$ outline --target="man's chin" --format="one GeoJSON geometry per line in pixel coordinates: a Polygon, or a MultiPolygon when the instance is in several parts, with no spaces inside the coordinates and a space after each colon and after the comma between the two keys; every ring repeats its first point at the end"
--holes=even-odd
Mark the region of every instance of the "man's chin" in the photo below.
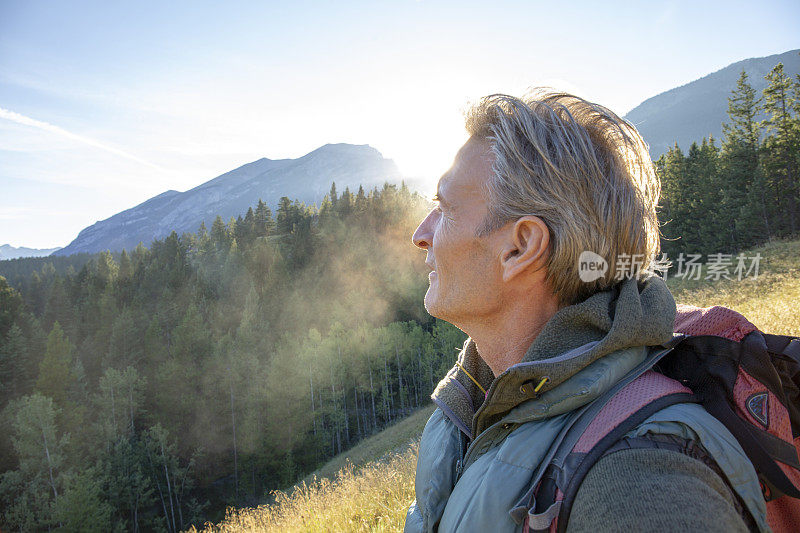
{"type": "Polygon", "coordinates": [[[436,300],[435,295],[431,294],[431,289],[430,286],[425,295],[424,300],[424,306],[426,310],[430,315],[438,318],[437,311],[436,300]]]}

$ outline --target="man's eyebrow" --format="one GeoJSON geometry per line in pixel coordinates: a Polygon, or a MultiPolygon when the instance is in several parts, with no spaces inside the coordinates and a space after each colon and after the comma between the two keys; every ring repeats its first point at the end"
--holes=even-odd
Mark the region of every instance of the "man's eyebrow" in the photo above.
{"type": "Polygon", "coordinates": [[[448,203],[442,196],[438,191],[433,197],[432,200],[437,203],[446,207],[450,207],[448,203]]]}
{"type": "Polygon", "coordinates": [[[437,187],[437,191],[433,197],[433,201],[438,203],[447,207],[450,207],[450,205],[443,196],[440,188],[437,187]]]}

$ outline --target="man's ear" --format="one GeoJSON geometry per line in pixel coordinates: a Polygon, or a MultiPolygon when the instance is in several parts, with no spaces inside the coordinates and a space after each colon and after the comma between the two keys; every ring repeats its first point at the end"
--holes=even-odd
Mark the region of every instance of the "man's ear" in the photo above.
{"type": "Polygon", "coordinates": [[[549,242],[549,231],[547,226],[541,218],[531,215],[520,217],[513,225],[508,240],[505,244],[500,258],[503,281],[507,282],[522,273],[528,271],[535,271],[543,267],[548,254],[549,242]]]}

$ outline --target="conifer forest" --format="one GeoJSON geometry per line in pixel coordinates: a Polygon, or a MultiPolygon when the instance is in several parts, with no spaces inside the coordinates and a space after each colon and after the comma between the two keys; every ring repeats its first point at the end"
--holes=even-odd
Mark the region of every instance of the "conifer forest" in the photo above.
{"type": "MultiPolygon", "coordinates": [[[[286,488],[335,455],[427,403],[435,385],[452,364],[466,336],[456,328],[429,316],[422,305],[427,283],[424,254],[412,246],[411,235],[431,204],[404,185],[388,185],[368,191],[337,191],[336,184],[318,207],[283,197],[274,214],[262,198],[240,217],[199,227],[195,233],[175,234],[119,252],[0,261],[0,529],[4,531],[179,531],[222,518],[225,507],[263,504],[272,489],[286,488]]],[[[752,89],[744,72],[729,97],[729,115],[723,139],[699,139],[685,154],[677,146],[655,161],[662,183],[662,250],[672,259],[680,253],[733,253],[756,244],[800,235],[800,79],[791,79],[777,64],[762,95],[752,89]]]]}

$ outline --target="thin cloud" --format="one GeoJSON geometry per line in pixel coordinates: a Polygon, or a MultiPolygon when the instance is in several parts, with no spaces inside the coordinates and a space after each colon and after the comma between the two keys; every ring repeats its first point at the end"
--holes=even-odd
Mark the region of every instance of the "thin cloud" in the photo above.
{"type": "Polygon", "coordinates": [[[166,170],[161,167],[127,152],[102,143],[96,140],[80,135],[73,133],[55,125],[28,117],[4,108],[0,107],[0,118],[53,133],[88,145],[125,158],[164,172],[166,170]]]}

